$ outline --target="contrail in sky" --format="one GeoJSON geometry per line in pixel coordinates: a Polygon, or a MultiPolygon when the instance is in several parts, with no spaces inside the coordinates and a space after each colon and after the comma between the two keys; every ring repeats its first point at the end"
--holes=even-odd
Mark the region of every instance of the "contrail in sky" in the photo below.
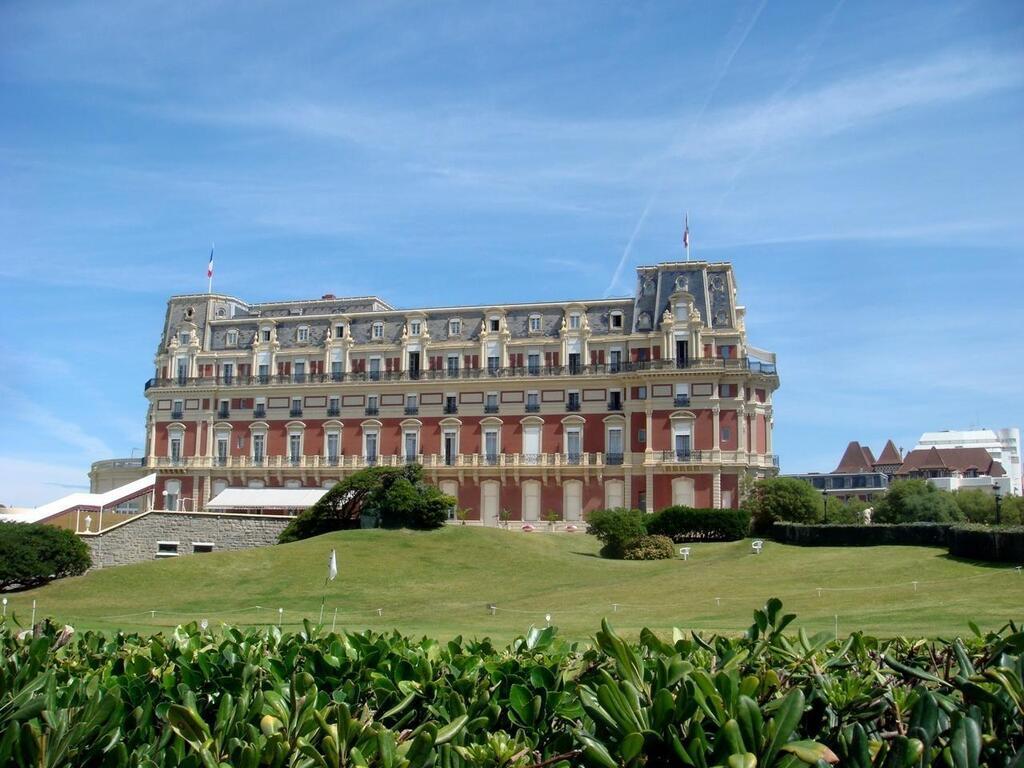
{"type": "MultiPolygon", "coordinates": [[[[766,5],[768,0],[761,0],[751,18],[744,25],[741,20],[734,26],[733,31],[741,30],[738,38],[727,54],[712,85],[699,109],[690,122],[691,130],[697,127],[721,83],[727,74],[735,57],[745,42],[766,5]]],[[[620,278],[630,255],[633,244],[643,226],[653,204],[664,188],[666,174],[663,170],[653,191],[649,197],[631,234],[605,293],[605,297],[611,295],[620,278]]],[[[675,143],[682,131],[675,133],[669,143],[669,148],[675,143]]]]}

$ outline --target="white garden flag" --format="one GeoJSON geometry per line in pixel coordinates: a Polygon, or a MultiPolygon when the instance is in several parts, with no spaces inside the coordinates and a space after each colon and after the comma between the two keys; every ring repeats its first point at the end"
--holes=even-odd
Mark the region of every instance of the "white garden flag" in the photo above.
{"type": "Polygon", "coordinates": [[[329,556],[327,581],[334,581],[338,572],[337,565],[336,552],[333,548],[329,556]]]}

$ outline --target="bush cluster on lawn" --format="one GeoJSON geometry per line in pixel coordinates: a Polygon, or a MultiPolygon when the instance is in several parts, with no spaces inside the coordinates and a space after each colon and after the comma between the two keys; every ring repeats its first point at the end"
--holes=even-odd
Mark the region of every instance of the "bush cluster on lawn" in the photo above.
{"type": "Polygon", "coordinates": [[[951,526],[949,533],[949,551],[953,556],[995,562],[1024,563],[1024,526],[1010,526],[990,527],[982,525],[965,525],[951,526]]]}
{"type": "Polygon", "coordinates": [[[593,511],[587,516],[588,533],[595,536],[603,545],[600,553],[603,558],[622,559],[626,546],[632,541],[646,534],[645,513],[636,509],[615,508],[593,511]]]}
{"type": "Polygon", "coordinates": [[[625,545],[623,553],[623,560],[650,560],[671,559],[676,555],[673,542],[669,537],[661,535],[645,535],[637,537],[625,545]]]}
{"type": "Polygon", "coordinates": [[[279,543],[296,541],[337,530],[358,526],[361,515],[375,515],[382,527],[429,530],[443,526],[456,500],[422,479],[422,467],[416,463],[400,467],[373,467],[360,470],[337,484],[313,506],[292,520],[279,537],[279,543]]]}
{"type": "Polygon", "coordinates": [[[91,557],[86,543],[71,531],[47,525],[2,522],[0,526],[0,589],[8,589],[12,587],[36,587],[53,579],[83,574],[91,565],[91,557]]]}
{"type": "Polygon", "coordinates": [[[24,638],[8,623],[0,621],[0,765],[170,768],[174,766],[365,766],[375,768],[665,768],[672,766],[818,766],[952,768],[1020,765],[1024,733],[1021,703],[1022,640],[1014,624],[984,636],[977,628],[963,640],[878,639],[854,631],[847,639],[790,630],[795,618],[774,598],[756,612],[747,633],[708,637],[673,629],[667,639],[644,628],[636,641],[622,638],[604,620],[592,647],[561,641],[554,627],[535,628],[503,648],[488,640],[409,638],[395,632],[327,633],[308,622],[300,632],[283,634],[279,628],[224,628],[215,634],[190,623],[166,635],[75,633],[44,622],[24,638]]]}
{"type": "Polygon", "coordinates": [[[744,509],[705,509],[682,506],[670,506],[647,518],[645,524],[648,533],[666,536],[675,542],[692,541],[732,541],[744,538],[748,533],[750,525],[750,514],[744,509]]]}

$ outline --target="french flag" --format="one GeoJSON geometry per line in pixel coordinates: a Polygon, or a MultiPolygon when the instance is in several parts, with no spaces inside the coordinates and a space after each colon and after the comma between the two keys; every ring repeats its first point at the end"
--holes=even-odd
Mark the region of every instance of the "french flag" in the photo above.
{"type": "Polygon", "coordinates": [[[211,249],[207,272],[207,277],[212,279],[213,275],[214,267],[214,261],[213,257],[214,251],[212,247],[211,249]]]}

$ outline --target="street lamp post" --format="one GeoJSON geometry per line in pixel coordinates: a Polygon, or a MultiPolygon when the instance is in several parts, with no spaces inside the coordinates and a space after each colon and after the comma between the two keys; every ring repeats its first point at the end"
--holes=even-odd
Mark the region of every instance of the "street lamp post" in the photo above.
{"type": "Polygon", "coordinates": [[[995,524],[999,525],[1001,522],[1000,506],[1001,498],[1000,488],[998,483],[993,483],[995,506],[995,524]]]}
{"type": "Polygon", "coordinates": [[[823,523],[827,525],[827,508],[828,498],[827,491],[823,489],[822,494],[824,507],[823,514],[823,523]]]}

